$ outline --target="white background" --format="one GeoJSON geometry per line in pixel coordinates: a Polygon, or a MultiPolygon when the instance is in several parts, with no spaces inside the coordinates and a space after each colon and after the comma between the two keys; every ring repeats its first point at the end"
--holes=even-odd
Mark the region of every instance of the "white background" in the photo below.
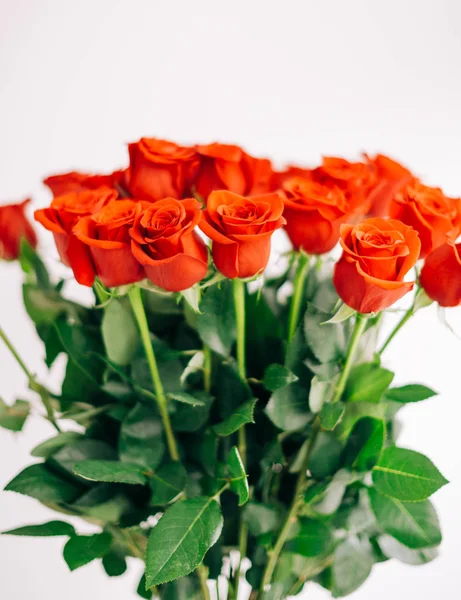
{"type": "MultiPolygon", "coordinates": [[[[278,164],[288,161],[315,163],[322,153],[355,156],[362,150],[386,152],[405,162],[429,183],[441,185],[448,194],[461,195],[461,5],[458,0],[328,0],[202,1],[0,0],[0,203],[33,195],[37,207],[49,200],[40,182],[43,175],[73,168],[98,171],[125,165],[125,143],[146,134],[191,143],[217,140],[240,143],[253,153],[273,157],[278,164]]],[[[445,537],[439,560],[424,567],[409,567],[395,562],[378,565],[365,585],[350,597],[356,600],[459,598],[461,520],[460,379],[461,342],[439,323],[435,309],[429,307],[410,322],[385,357],[387,366],[397,371],[397,383],[422,382],[441,392],[435,399],[405,408],[402,445],[426,452],[452,483],[435,495],[445,537]]],[[[96,562],[70,575],[60,554],[63,540],[0,537],[0,593],[4,600],[105,598],[131,600],[142,566],[133,562],[124,578],[109,580],[96,562]]],[[[0,264],[0,319],[31,369],[55,386],[60,368],[51,377],[42,367],[43,349],[22,307],[18,266],[0,264]]],[[[45,422],[35,418],[19,436],[0,430],[0,483],[2,487],[29,462],[28,450],[53,433],[45,422]]],[[[45,521],[54,515],[34,500],[9,493],[0,493],[0,529],[45,521]]],[[[9,402],[26,393],[24,377],[6,350],[0,346],[0,394],[9,402]]],[[[450,323],[461,333],[461,309],[448,312],[450,323]]],[[[321,600],[329,596],[314,586],[308,593],[309,600],[321,600]]],[[[43,250],[53,256],[49,236],[43,235],[43,250]]]]}

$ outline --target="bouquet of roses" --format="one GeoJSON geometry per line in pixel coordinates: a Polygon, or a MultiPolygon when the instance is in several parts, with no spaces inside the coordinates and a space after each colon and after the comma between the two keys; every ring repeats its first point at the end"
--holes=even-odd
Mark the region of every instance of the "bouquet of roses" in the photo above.
{"type": "MultiPolygon", "coordinates": [[[[129,556],[144,563],[138,593],[142,598],[278,600],[298,595],[306,582],[315,581],[337,598],[351,593],[366,580],[374,564],[395,558],[411,565],[432,561],[442,538],[437,517],[429,497],[447,482],[428,457],[398,445],[397,413],[406,405],[434,396],[433,390],[412,382],[402,387],[391,386],[394,374],[381,364],[383,352],[409,318],[432,301],[449,307],[461,304],[461,257],[456,240],[461,232],[461,201],[425,185],[401,165],[382,155],[355,162],[326,157],[318,168],[292,167],[276,172],[269,160],[254,158],[236,146],[216,144],[188,147],[145,137],[129,146],[129,167],[105,176],[71,172],[44,180],[54,196],[49,207],[35,211],[35,219],[53,234],[60,257],[79,283],[94,290],[94,305],[84,307],[66,296],[66,281],[54,281],[36,252],[36,236],[24,213],[25,204],[0,207],[0,257],[20,260],[24,275],[24,305],[44,345],[44,359],[48,368],[64,352],[67,364],[60,394],[54,393],[27,368],[12,337],[0,328],[0,336],[12,352],[56,432],[31,452],[36,461],[7,484],[6,490],[31,496],[60,514],[60,519],[7,531],[9,535],[66,537],[63,556],[71,571],[100,558],[109,577],[124,574],[129,556]],[[411,303],[383,345],[376,343],[383,314],[408,293],[411,303]],[[267,272],[273,234],[283,229],[293,245],[267,272]],[[91,536],[78,533],[79,519],[95,525],[91,536]]],[[[13,406],[0,403],[0,426],[19,432],[31,410],[28,402],[19,399],[13,406]]]]}

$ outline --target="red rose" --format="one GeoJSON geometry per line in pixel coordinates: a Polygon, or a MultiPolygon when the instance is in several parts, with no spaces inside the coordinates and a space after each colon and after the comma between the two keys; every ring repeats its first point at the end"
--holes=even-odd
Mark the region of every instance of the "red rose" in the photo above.
{"type": "Polygon", "coordinates": [[[369,160],[370,164],[374,166],[377,178],[377,182],[375,186],[371,191],[368,199],[370,203],[370,213],[372,216],[385,217],[389,215],[391,202],[397,193],[414,179],[412,173],[406,168],[397,162],[384,155],[378,155],[374,158],[369,160]]]}
{"type": "Polygon", "coordinates": [[[282,171],[275,171],[272,178],[271,187],[271,191],[276,191],[282,189],[285,182],[296,177],[300,177],[306,180],[312,180],[312,170],[306,167],[302,167],[293,165],[289,165],[282,171]]]}
{"type": "Polygon", "coordinates": [[[440,188],[428,187],[416,181],[409,185],[402,191],[396,195],[391,205],[390,216],[400,220],[418,231],[421,242],[421,258],[425,258],[432,250],[448,241],[455,241],[461,232],[461,200],[446,197],[440,188]]]}
{"type": "Polygon", "coordinates": [[[208,251],[206,245],[194,230],[201,218],[201,204],[194,199],[177,200],[172,198],[167,198],[156,202],[138,214],[130,233],[132,240],[131,248],[134,256],[143,266],[147,277],[156,285],[168,291],[175,292],[190,288],[206,275],[208,267],[208,251]]]}
{"type": "Polygon", "coordinates": [[[72,268],[76,280],[83,285],[92,286],[94,279],[94,269],[89,248],[79,240],[72,232],[74,226],[80,218],[97,212],[104,206],[117,197],[117,192],[106,188],[100,188],[93,191],[74,192],[54,198],[49,208],[35,211],[34,218],[47,229],[53,233],[58,252],[63,263],[72,268]]]}
{"type": "Polygon", "coordinates": [[[36,247],[37,243],[37,238],[35,232],[25,214],[25,209],[30,200],[30,198],[20,203],[0,206],[0,259],[10,260],[14,260],[18,258],[20,254],[20,246],[21,238],[25,238],[31,246],[36,247]]]}
{"type": "Polygon", "coordinates": [[[134,197],[150,200],[157,200],[168,197],[179,198],[183,197],[198,168],[199,159],[197,154],[193,148],[179,146],[172,142],[165,141],[152,138],[143,138],[138,142],[129,144],[130,166],[129,175],[127,176],[129,191],[134,197]]]}
{"type": "Polygon", "coordinates": [[[71,172],[53,175],[45,179],[43,182],[51,191],[55,197],[74,192],[78,192],[97,189],[101,187],[105,187],[118,190],[123,187],[123,183],[126,172],[125,170],[119,170],[110,174],[102,175],[95,174],[93,175],[76,172],[71,172]]]}
{"type": "Polygon", "coordinates": [[[268,262],[270,251],[270,239],[273,233],[285,224],[285,220],[282,216],[283,210],[283,203],[279,195],[275,193],[246,198],[227,191],[217,191],[210,194],[200,225],[201,230],[213,241],[212,251],[213,259],[217,268],[228,278],[250,278],[263,271],[268,262]]]}
{"type": "Polygon", "coordinates": [[[200,168],[194,181],[195,189],[205,201],[213,190],[227,190],[245,196],[266,193],[270,190],[273,173],[271,162],[267,159],[254,158],[243,151],[240,147],[232,145],[215,143],[208,145],[199,145],[195,147],[200,157],[200,168]]]}
{"type": "Polygon", "coordinates": [[[420,243],[417,232],[412,228],[399,221],[379,218],[370,218],[357,225],[341,225],[341,245],[344,253],[335,268],[333,279],[338,295],[349,306],[361,313],[376,313],[389,307],[413,288],[415,282],[404,282],[404,277],[417,261],[420,253],[420,243]]]}
{"type": "Polygon", "coordinates": [[[312,171],[312,179],[317,182],[327,186],[335,186],[343,191],[348,202],[348,211],[359,215],[363,215],[367,213],[369,209],[370,203],[368,199],[370,192],[376,182],[376,174],[374,166],[368,163],[360,162],[352,163],[342,158],[330,157],[324,157],[322,165],[312,171]]]}
{"type": "Polygon", "coordinates": [[[426,259],[420,275],[420,282],[423,288],[429,297],[440,305],[446,307],[453,307],[461,304],[461,244],[448,243],[438,247],[429,254],[426,259]]]}
{"type": "Polygon", "coordinates": [[[129,232],[137,216],[148,203],[125,199],[109,203],[98,212],[94,214],[80,219],[73,228],[73,232],[78,239],[89,248],[94,264],[94,269],[89,270],[87,276],[88,282],[96,274],[106,287],[115,287],[132,283],[139,281],[145,277],[143,268],[134,257],[131,250],[131,238],[129,232]]]}
{"type": "Polygon", "coordinates": [[[313,254],[322,254],[332,249],[339,240],[339,232],[341,224],[345,221],[348,205],[343,191],[334,186],[326,186],[301,177],[295,177],[286,181],[283,185],[285,207],[283,215],[287,222],[285,229],[296,251],[302,248],[308,253],[313,254]]]}

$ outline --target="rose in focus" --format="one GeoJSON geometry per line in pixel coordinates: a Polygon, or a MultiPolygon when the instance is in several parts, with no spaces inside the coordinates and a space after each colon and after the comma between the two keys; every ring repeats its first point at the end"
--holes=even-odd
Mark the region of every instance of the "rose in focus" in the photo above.
{"type": "Polygon", "coordinates": [[[370,218],[355,226],[342,225],[340,243],[344,253],[335,268],[333,279],[338,295],[348,306],[363,314],[376,313],[389,307],[413,288],[415,282],[405,282],[404,277],[415,264],[419,257],[421,245],[417,231],[399,221],[380,218],[370,218]]]}

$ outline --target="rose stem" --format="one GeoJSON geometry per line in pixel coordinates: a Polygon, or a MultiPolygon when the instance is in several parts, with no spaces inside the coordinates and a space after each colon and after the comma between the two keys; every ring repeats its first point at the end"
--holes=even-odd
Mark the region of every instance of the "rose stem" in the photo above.
{"type": "Polygon", "coordinates": [[[4,331],[2,327],[0,327],[0,337],[3,341],[25,374],[28,380],[29,388],[39,394],[47,414],[47,418],[59,433],[61,431],[55,417],[53,408],[49,392],[42,385],[38,383],[34,375],[30,371],[25,364],[4,331]]]}
{"type": "Polygon", "coordinates": [[[299,320],[305,288],[305,283],[309,268],[309,256],[302,252],[298,253],[298,262],[293,285],[293,294],[291,300],[288,324],[288,343],[290,343],[294,337],[299,320]]]}
{"type": "Polygon", "coordinates": [[[180,457],[172,428],[167,406],[167,400],[160,376],[150,334],[146,315],[141,294],[141,289],[136,286],[132,286],[128,294],[132,307],[134,315],[138,325],[155,392],[157,404],[163,424],[170,456],[173,461],[179,461],[180,457]]]}
{"type": "MultiPolygon", "coordinates": [[[[239,373],[242,380],[246,381],[245,333],[245,283],[241,280],[237,278],[233,280],[233,291],[236,317],[237,335],[237,360],[239,373]]],[[[238,594],[242,561],[246,557],[248,532],[247,527],[241,517],[239,527],[239,562],[235,572],[235,595],[238,599],[238,594]]],[[[246,442],[245,427],[242,425],[238,431],[238,448],[244,468],[246,468],[246,442]]]]}
{"type": "Polygon", "coordinates": [[[211,349],[206,345],[203,346],[204,362],[203,370],[204,380],[204,390],[208,393],[210,393],[211,389],[212,360],[211,349]]]}
{"type": "Polygon", "coordinates": [[[380,357],[386,349],[390,343],[400,330],[406,323],[414,314],[415,310],[414,309],[414,305],[412,305],[405,313],[396,325],[392,331],[379,351],[378,354],[380,357]]]}
{"type": "Polygon", "coordinates": [[[310,456],[318,434],[320,430],[320,421],[317,416],[312,425],[308,446],[301,467],[291,505],[288,513],[275,544],[269,554],[269,558],[262,578],[260,590],[262,596],[271,584],[273,574],[279,557],[294,522],[296,522],[298,511],[303,502],[303,496],[307,481],[307,468],[310,456]]]}
{"type": "Polygon", "coordinates": [[[344,366],[336,386],[333,398],[330,402],[335,403],[341,399],[353,362],[355,353],[361,336],[366,326],[367,321],[367,317],[359,313],[356,313],[356,321],[347,350],[344,366]]]}

